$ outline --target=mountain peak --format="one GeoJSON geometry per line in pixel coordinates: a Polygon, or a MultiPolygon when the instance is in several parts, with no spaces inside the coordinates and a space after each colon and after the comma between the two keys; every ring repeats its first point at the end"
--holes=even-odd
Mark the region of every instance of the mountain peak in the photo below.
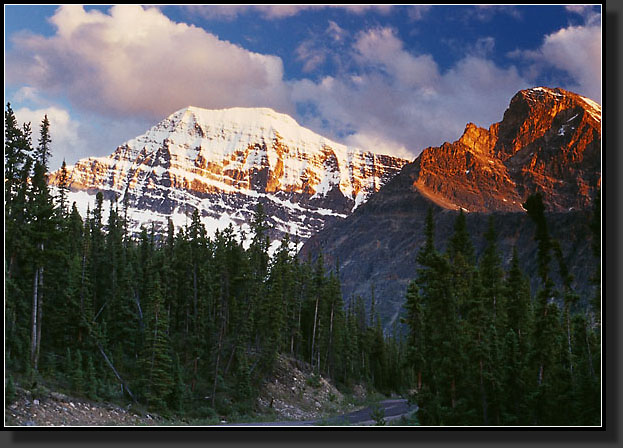
{"type": "Polygon", "coordinates": [[[495,133],[490,130],[480,127],[471,122],[466,125],[463,135],[460,137],[459,142],[466,146],[472,151],[478,153],[488,153],[492,146],[492,142],[496,138],[495,133]]]}
{"type": "Polygon", "coordinates": [[[591,100],[559,88],[536,87],[518,92],[512,99],[501,121],[493,124],[487,129],[468,123],[463,134],[458,141],[426,149],[415,162],[418,168],[413,184],[418,190],[446,208],[463,208],[473,211],[523,211],[521,204],[529,194],[539,191],[543,194],[550,210],[565,211],[571,208],[579,209],[589,206],[600,183],[601,107],[591,100]]]}
{"type": "MultiPolygon", "coordinates": [[[[86,201],[93,202],[95,191],[103,191],[106,197],[117,196],[122,202],[127,198],[134,231],[143,223],[155,222],[157,228],[164,228],[170,216],[176,226],[183,225],[192,210],[198,209],[210,233],[233,224],[244,227],[250,221],[257,203],[262,203],[275,229],[271,237],[274,241],[289,233],[291,240],[304,240],[327,223],[348,215],[399,171],[408,160],[376,154],[336,143],[299,125],[292,117],[269,108],[250,108],[238,107],[211,110],[190,105],[176,111],[143,134],[120,145],[111,156],[79,160],[70,173],[71,188],[86,210],[86,201]]],[[[50,182],[56,182],[54,173],[50,182]]]]}
{"type": "Polygon", "coordinates": [[[235,107],[216,109],[208,109],[196,106],[189,105],[171,114],[166,120],[181,121],[187,120],[191,118],[197,122],[208,123],[214,121],[219,122],[242,123],[258,123],[265,124],[270,122],[284,124],[291,126],[300,126],[296,120],[287,114],[278,112],[271,108],[265,107],[235,107]]]}
{"type": "Polygon", "coordinates": [[[560,103],[561,107],[578,106],[584,109],[597,122],[601,123],[601,105],[589,98],[566,90],[558,87],[554,88],[540,86],[522,90],[515,95],[511,101],[511,106],[519,100],[524,101],[532,105],[540,105],[546,103],[552,104],[556,103],[560,103]]]}

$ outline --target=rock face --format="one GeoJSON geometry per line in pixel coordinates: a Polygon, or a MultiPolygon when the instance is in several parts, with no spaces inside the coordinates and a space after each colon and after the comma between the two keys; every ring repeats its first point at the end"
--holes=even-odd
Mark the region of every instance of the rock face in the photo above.
{"type": "MultiPolygon", "coordinates": [[[[366,152],[335,143],[299,125],[290,117],[267,108],[210,110],[188,107],[174,113],[144,134],[121,145],[108,157],[82,159],[69,168],[70,201],[76,201],[83,214],[88,203],[93,207],[95,193],[101,191],[108,200],[117,197],[120,203],[127,201],[134,230],[153,221],[157,227],[165,227],[170,216],[176,226],[184,225],[194,209],[198,209],[210,234],[231,224],[248,231],[247,223],[258,202],[262,203],[274,228],[273,239],[279,239],[286,233],[303,241],[331,221],[347,216],[400,170],[408,160],[366,152]]],[[[55,184],[58,173],[52,173],[51,184],[55,184]]]]}
{"type": "Polygon", "coordinates": [[[427,149],[349,217],[323,230],[307,241],[302,250],[303,257],[323,252],[328,267],[334,268],[338,261],[344,296],[360,295],[369,301],[374,288],[378,309],[385,325],[389,326],[400,314],[408,282],[416,275],[416,255],[424,240],[424,223],[427,210],[431,206],[435,217],[437,246],[441,251],[450,235],[459,209],[466,210],[467,223],[478,256],[485,246],[484,235],[489,217],[494,216],[500,249],[505,265],[510,262],[513,246],[517,246],[522,267],[533,280],[533,287],[537,287],[536,256],[533,225],[521,206],[529,194],[541,191],[547,208],[550,231],[559,242],[575,279],[574,287],[586,297],[591,291],[590,278],[595,261],[590,249],[590,231],[591,205],[600,185],[601,108],[590,100],[560,89],[535,88],[518,92],[513,98],[502,120],[485,129],[469,124],[458,141],[427,149]]]}
{"type": "Polygon", "coordinates": [[[600,183],[601,173],[601,107],[588,99],[564,90],[539,87],[518,92],[511,101],[502,121],[484,129],[469,123],[460,139],[453,143],[445,143],[439,147],[426,148],[414,162],[412,174],[414,188],[444,208],[463,208],[471,212],[522,211],[522,203],[529,194],[540,190],[549,211],[562,211],[585,208],[591,201],[600,183]]]}

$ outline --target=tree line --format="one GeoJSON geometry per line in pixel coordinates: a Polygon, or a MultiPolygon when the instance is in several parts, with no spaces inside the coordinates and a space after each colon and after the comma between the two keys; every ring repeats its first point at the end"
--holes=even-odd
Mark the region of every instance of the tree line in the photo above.
{"type": "MultiPolygon", "coordinates": [[[[64,161],[53,194],[47,181],[51,142],[47,117],[41,122],[37,144],[33,146],[31,124],[18,125],[9,103],[5,115],[5,374],[26,383],[45,382],[93,400],[130,401],[164,415],[199,417],[253,412],[263,383],[275,372],[280,355],[303,361],[318,375],[329,377],[344,391],[359,383],[384,394],[410,392],[418,407],[418,423],[428,425],[594,425],[600,423],[600,317],[599,262],[594,273],[595,293],[589,308],[581,307],[559,244],[549,236],[541,196],[531,196],[524,206],[535,225],[540,288],[533,298],[515,252],[509,269],[505,272],[496,243],[495,224],[492,220],[486,233],[487,248],[477,260],[461,211],[444,253],[435,248],[432,210],[426,220],[426,242],[417,255],[418,270],[407,290],[402,325],[384,333],[377,311],[373,290],[369,308],[361,297],[342,298],[339,267],[327,269],[321,253],[316,260],[301,260],[287,235],[271,257],[266,216],[260,204],[251,223],[250,244],[243,244],[232,225],[209,238],[196,209],[187,225],[176,229],[170,219],[165,233],[142,227],[139,235],[130,232],[127,204],[97,194],[95,204],[83,217],[68,199],[68,173],[64,161]],[[552,265],[563,283],[554,285],[552,265]]],[[[592,228],[594,256],[599,257],[600,210],[597,200],[592,228]]]]}

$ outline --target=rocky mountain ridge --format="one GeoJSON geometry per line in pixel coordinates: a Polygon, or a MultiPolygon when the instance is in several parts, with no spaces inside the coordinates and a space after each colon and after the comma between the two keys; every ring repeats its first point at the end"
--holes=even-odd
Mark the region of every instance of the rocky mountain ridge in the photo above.
{"type": "Polygon", "coordinates": [[[456,141],[425,149],[409,168],[413,181],[413,187],[442,207],[453,209],[462,208],[470,212],[523,211],[521,204],[531,192],[541,191],[549,211],[562,211],[585,208],[590,204],[601,181],[601,106],[584,97],[561,89],[537,88],[521,90],[513,98],[501,121],[492,125],[487,129],[468,123],[462,136],[456,141]]]}
{"type": "MultiPolygon", "coordinates": [[[[198,209],[210,234],[231,224],[248,232],[248,223],[257,203],[262,203],[275,230],[271,236],[275,240],[286,234],[303,241],[331,221],[348,215],[400,170],[407,160],[365,151],[336,143],[301,126],[293,118],[266,108],[236,108],[215,110],[187,107],[174,113],[143,134],[120,145],[110,156],[82,159],[69,168],[70,201],[76,201],[82,213],[89,203],[93,207],[95,193],[101,191],[105,197],[127,203],[132,226],[135,231],[143,224],[155,223],[156,227],[163,228],[170,216],[176,226],[185,225],[194,209],[198,209]]],[[[57,172],[51,175],[50,184],[57,184],[57,172]]]]}

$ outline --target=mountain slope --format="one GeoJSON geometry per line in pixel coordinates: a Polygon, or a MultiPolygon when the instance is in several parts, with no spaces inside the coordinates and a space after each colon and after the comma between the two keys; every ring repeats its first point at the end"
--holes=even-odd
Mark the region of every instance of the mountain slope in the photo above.
{"type": "Polygon", "coordinates": [[[563,252],[575,278],[574,286],[582,293],[589,293],[593,259],[590,247],[590,206],[600,186],[601,108],[592,101],[561,89],[534,88],[518,92],[511,101],[502,121],[484,129],[468,124],[463,135],[455,142],[425,149],[416,160],[408,165],[348,218],[328,227],[308,240],[302,249],[302,255],[315,257],[321,250],[327,263],[332,269],[338,261],[344,296],[359,295],[369,300],[373,288],[382,320],[387,327],[397,318],[402,306],[407,285],[416,273],[416,255],[424,240],[424,223],[427,210],[431,206],[435,217],[437,246],[441,251],[452,232],[458,209],[466,210],[467,224],[478,254],[484,249],[484,234],[489,216],[494,216],[504,263],[509,264],[513,246],[517,246],[522,267],[536,284],[534,225],[527,217],[521,205],[530,194],[540,190],[546,203],[552,236],[560,240],[563,252]]]}
{"type": "MultiPolygon", "coordinates": [[[[165,226],[169,216],[177,226],[184,225],[194,209],[198,208],[209,233],[230,224],[248,231],[247,223],[258,202],[262,203],[275,230],[271,237],[278,240],[286,233],[303,241],[332,220],[347,216],[399,170],[407,160],[366,152],[333,142],[299,125],[290,117],[267,108],[238,108],[215,110],[188,107],[174,113],[145,133],[121,145],[108,157],[82,159],[69,169],[70,201],[77,201],[84,213],[87,203],[93,204],[95,192],[101,191],[107,199],[117,198],[121,202],[127,201],[134,231],[142,224],[154,222],[157,227],[165,226]]],[[[57,182],[57,173],[52,173],[51,184],[57,182]]]]}

